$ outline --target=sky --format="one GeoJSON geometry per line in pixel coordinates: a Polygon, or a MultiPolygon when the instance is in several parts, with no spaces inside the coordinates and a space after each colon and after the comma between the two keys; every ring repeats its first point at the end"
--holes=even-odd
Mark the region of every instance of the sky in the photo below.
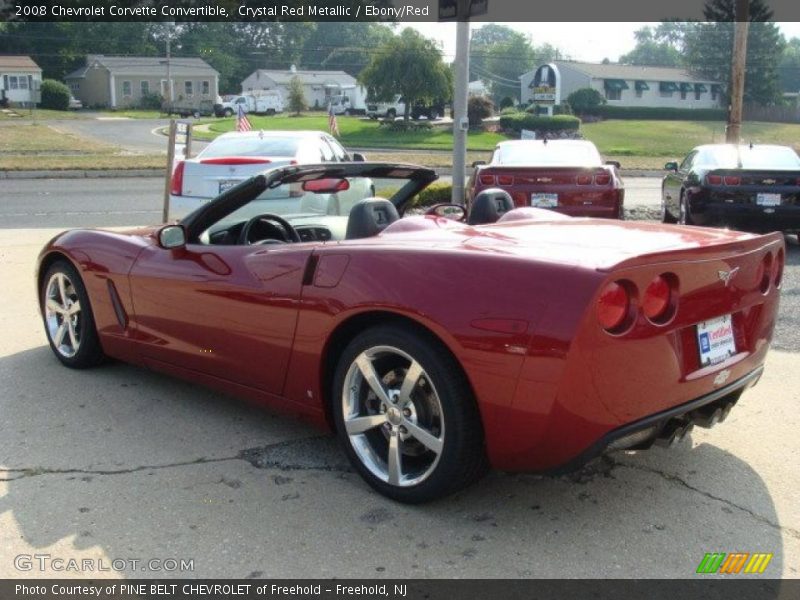
{"type": "MultiPolygon", "coordinates": [[[[657,26],[658,23],[635,22],[613,23],[499,23],[528,34],[535,45],[550,43],[575,60],[591,62],[599,62],[606,58],[615,61],[623,54],[631,50],[635,46],[634,32],[646,25],[657,26]]],[[[438,40],[442,45],[446,60],[453,60],[455,51],[456,23],[435,23],[431,22],[409,25],[428,37],[438,40]]],[[[777,23],[782,32],[787,38],[800,37],[800,22],[777,23]]],[[[482,23],[473,23],[472,28],[479,28],[482,23]]]]}

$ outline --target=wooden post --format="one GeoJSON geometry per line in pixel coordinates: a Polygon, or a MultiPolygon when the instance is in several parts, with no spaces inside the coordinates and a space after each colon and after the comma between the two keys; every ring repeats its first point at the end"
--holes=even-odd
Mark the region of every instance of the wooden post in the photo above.
{"type": "Polygon", "coordinates": [[[730,106],[726,136],[726,142],[736,144],[740,143],[741,133],[741,126],[743,110],[743,100],[745,77],[747,40],[749,28],[749,0],[736,0],[736,16],[731,74],[731,89],[730,106]]]}
{"type": "Polygon", "coordinates": [[[169,213],[171,182],[173,168],[173,164],[175,156],[175,142],[177,127],[176,122],[173,118],[170,122],[169,130],[167,160],[165,182],[162,218],[162,222],[166,223],[168,219],[169,213]]]}

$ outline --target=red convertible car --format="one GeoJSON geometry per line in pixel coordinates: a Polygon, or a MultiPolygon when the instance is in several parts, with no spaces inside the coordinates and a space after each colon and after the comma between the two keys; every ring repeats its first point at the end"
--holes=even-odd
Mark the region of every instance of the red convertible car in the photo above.
{"type": "Polygon", "coordinates": [[[482,161],[473,162],[474,171],[467,186],[468,199],[474,198],[483,189],[498,187],[509,192],[516,207],[530,206],[549,209],[572,216],[620,219],[624,218],[624,185],[618,174],[619,163],[611,161],[604,164],[598,151],[592,142],[584,140],[545,140],[515,140],[502,142],[497,145],[488,164],[482,161]]]}
{"type": "Polygon", "coordinates": [[[110,357],[172,374],[305,417],[336,432],[354,468],[378,491],[403,502],[421,502],[448,494],[477,479],[488,468],[546,472],[574,468],[605,451],[676,442],[695,424],[709,427],[725,417],[745,389],[759,380],[775,323],[785,250],[780,234],[756,235],[703,228],[576,218],[530,207],[514,209],[508,194],[499,188],[476,195],[468,220],[458,205],[439,205],[424,215],[400,218],[411,199],[437,178],[433,171],[415,166],[372,163],[331,163],[278,168],[245,180],[176,223],[125,231],[73,230],[58,235],[41,251],[36,283],[46,332],[55,356],[67,367],[90,367],[110,357]],[[336,195],[368,177],[381,197],[364,198],[344,212],[336,195]]]}

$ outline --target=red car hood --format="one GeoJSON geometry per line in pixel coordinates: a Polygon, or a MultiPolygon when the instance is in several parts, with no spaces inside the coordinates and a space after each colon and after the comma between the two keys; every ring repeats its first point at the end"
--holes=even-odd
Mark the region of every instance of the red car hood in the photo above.
{"type": "Polygon", "coordinates": [[[738,254],[750,251],[783,238],[778,233],[761,236],[729,230],[645,223],[619,222],[602,219],[584,219],[575,218],[553,221],[520,221],[473,227],[436,218],[437,226],[412,231],[406,226],[397,227],[407,231],[393,231],[398,223],[393,225],[376,238],[363,241],[367,243],[397,243],[406,248],[417,245],[428,248],[498,253],[601,270],[646,263],[679,260],[705,259],[726,254],[738,254]]]}

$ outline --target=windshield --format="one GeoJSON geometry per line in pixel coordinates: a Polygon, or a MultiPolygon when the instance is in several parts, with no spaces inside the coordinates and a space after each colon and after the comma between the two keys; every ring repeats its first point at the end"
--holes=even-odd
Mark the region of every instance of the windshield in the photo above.
{"type": "Polygon", "coordinates": [[[698,165],[711,168],[736,169],[740,168],[754,170],[758,169],[773,170],[800,170],[800,158],[793,149],[785,146],[756,145],[752,146],[743,145],[738,147],[730,145],[728,146],[720,146],[703,150],[698,157],[698,165]]]}
{"type": "Polygon", "coordinates": [[[208,158],[232,156],[295,156],[299,145],[298,137],[243,137],[238,136],[234,137],[219,137],[199,154],[198,158],[208,158]]]}
{"type": "Polygon", "coordinates": [[[533,140],[525,143],[515,143],[499,145],[492,163],[500,165],[549,166],[571,166],[594,167],[602,165],[602,159],[593,144],[584,142],[562,142],[556,141],[545,143],[533,140]]]}

